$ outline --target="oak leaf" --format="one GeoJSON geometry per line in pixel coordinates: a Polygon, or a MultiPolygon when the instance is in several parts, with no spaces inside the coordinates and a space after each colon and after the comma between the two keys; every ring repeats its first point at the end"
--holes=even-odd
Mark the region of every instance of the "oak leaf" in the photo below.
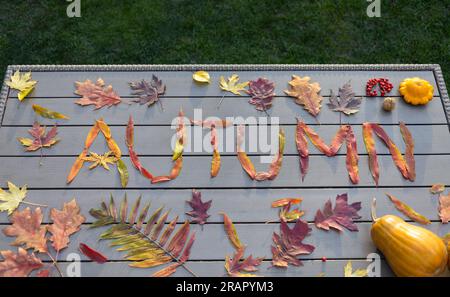
{"type": "Polygon", "coordinates": [[[321,90],[320,86],[318,82],[312,83],[310,82],[311,78],[307,76],[303,77],[293,75],[292,79],[289,83],[289,90],[283,91],[289,96],[296,98],[295,102],[298,104],[303,106],[305,110],[315,117],[317,117],[320,111],[321,107],[321,103],[323,99],[320,95],[321,90]]]}
{"type": "Polygon", "coordinates": [[[67,120],[70,118],[65,115],[55,111],[48,109],[36,104],[33,104],[32,109],[33,107],[34,112],[42,117],[50,119],[63,119],[67,120]]]}
{"type": "Polygon", "coordinates": [[[31,77],[31,72],[21,74],[18,69],[11,77],[9,81],[5,83],[11,88],[19,91],[18,95],[18,99],[21,101],[32,91],[37,83],[37,81],[32,80],[31,77]]]}
{"type": "Polygon", "coordinates": [[[253,277],[258,276],[248,272],[255,272],[259,269],[256,268],[262,263],[263,258],[253,258],[252,255],[248,256],[248,257],[241,261],[245,251],[246,247],[242,246],[234,253],[233,258],[226,256],[225,261],[225,268],[229,276],[234,277],[253,277]]]}
{"type": "Polygon", "coordinates": [[[398,199],[394,196],[390,194],[386,194],[391,201],[397,209],[398,210],[404,214],[409,218],[417,222],[425,225],[430,224],[432,224],[430,220],[424,216],[418,213],[408,205],[398,199]]]}
{"type": "Polygon", "coordinates": [[[46,148],[50,147],[54,145],[60,140],[56,138],[57,133],[58,133],[56,125],[50,130],[46,133],[46,126],[42,127],[38,122],[35,122],[32,128],[28,132],[34,139],[24,138],[18,138],[18,140],[22,145],[26,147],[26,151],[35,151],[39,149],[46,148]]]}
{"type": "Polygon", "coordinates": [[[201,192],[194,190],[192,192],[192,199],[186,202],[191,206],[192,210],[192,211],[187,212],[186,214],[192,217],[192,222],[195,223],[202,225],[206,223],[206,221],[210,216],[207,212],[211,206],[212,200],[206,201],[208,202],[203,202],[201,198],[201,192]]]}
{"type": "Polygon", "coordinates": [[[132,100],[142,105],[146,104],[150,106],[157,102],[161,102],[159,96],[164,94],[166,90],[166,85],[161,82],[163,81],[159,79],[153,74],[151,81],[147,81],[143,79],[141,81],[131,82],[129,83],[130,87],[133,90],[132,95],[138,95],[140,99],[132,100]]]}
{"type": "Polygon", "coordinates": [[[450,220],[450,193],[447,195],[440,195],[439,200],[439,215],[441,219],[442,223],[448,223],[450,220]]]}
{"type": "Polygon", "coordinates": [[[0,251],[0,255],[2,256],[4,260],[0,262],[0,277],[26,277],[34,270],[40,269],[43,265],[40,259],[35,256],[34,253],[28,254],[26,250],[19,247],[17,253],[10,251],[0,251]]]}
{"type": "Polygon", "coordinates": [[[50,210],[50,217],[53,222],[53,224],[48,227],[48,230],[52,235],[49,240],[52,241],[52,245],[58,252],[63,249],[67,247],[70,241],[69,236],[75,233],[80,230],[80,226],[86,220],[80,213],[80,209],[77,204],[75,199],[67,203],[65,202],[61,211],[54,208],[50,210]]]}
{"type": "Polygon", "coordinates": [[[248,85],[248,90],[245,92],[252,97],[249,102],[251,104],[256,106],[255,108],[260,111],[266,111],[271,108],[273,99],[276,94],[274,93],[275,88],[275,84],[267,79],[265,78],[258,78],[258,80],[250,81],[248,85]]]}
{"type": "Polygon", "coordinates": [[[95,105],[95,109],[99,109],[105,106],[111,107],[111,106],[119,104],[122,100],[118,94],[114,91],[111,85],[106,87],[104,82],[100,77],[95,84],[90,80],[87,80],[83,82],[75,82],[76,88],[75,94],[82,96],[83,97],[74,103],[84,106],[89,105],[95,105]]]}
{"type": "Polygon", "coordinates": [[[316,214],[315,219],[315,223],[316,227],[329,231],[331,227],[332,228],[338,231],[343,231],[343,227],[344,227],[351,231],[358,231],[358,227],[352,220],[361,218],[358,212],[361,208],[361,202],[352,203],[350,206],[348,203],[348,195],[345,193],[336,197],[336,201],[334,209],[332,207],[332,203],[329,199],[325,204],[323,211],[319,209],[316,214]]]}
{"type": "Polygon", "coordinates": [[[362,101],[362,97],[357,98],[355,94],[349,81],[341,88],[340,87],[338,93],[339,99],[331,89],[331,94],[329,99],[329,103],[327,104],[332,110],[337,112],[341,112],[347,115],[350,115],[358,112],[362,101]]]}
{"type": "Polygon", "coordinates": [[[9,193],[0,188],[0,201],[4,201],[0,204],[0,211],[8,211],[8,215],[11,215],[14,211],[20,204],[26,196],[27,192],[27,186],[25,185],[21,188],[17,187],[17,186],[10,182],[8,182],[9,193]]]}
{"type": "Polygon", "coordinates": [[[110,170],[108,164],[114,164],[118,161],[117,157],[113,155],[113,152],[109,151],[102,155],[100,155],[94,152],[90,152],[90,156],[83,157],[83,160],[92,163],[89,167],[91,170],[97,167],[97,166],[101,166],[107,170],[110,170]]]}
{"type": "Polygon", "coordinates": [[[287,268],[289,264],[296,266],[301,266],[302,262],[297,257],[301,255],[305,255],[310,254],[314,251],[315,247],[311,245],[305,244],[302,242],[309,234],[311,230],[306,222],[299,220],[295,222],[294,228],[290,229],[287,222],[281,220],[280,227],[280,235],[274,232],[272,237],[274,245],[271,246],[273,260],[272,261],[273,266],[278,267],[287,268]]]}
{"type": "Polygon", "coordinates": [[[12,214],[11,219],[12,224],[3,229],[3,233],[7,236],[16,237],[15,241],[11,245],[18,246],[25,245],[25,249],[33,249],[38,252],[46,253],[48,251],[46,234],[47,230],[47,226],[41,226],[43,217],[41,209],[37,207],[34,212],[27,208],[22,211],[17,211],[12,214]]]}

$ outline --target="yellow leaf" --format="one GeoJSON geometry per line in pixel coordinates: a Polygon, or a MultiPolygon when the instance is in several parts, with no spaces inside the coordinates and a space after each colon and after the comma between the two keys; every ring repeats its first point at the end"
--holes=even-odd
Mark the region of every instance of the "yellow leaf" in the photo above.
{"type": "Polygon", "coordinates": [[[8,211],[8,215],[12,214],[12,212],[16,209],[26,196],[27,192],[27,187],[26,185],[21,188],[17,187],[17,186],[10,182],[8,182],[9,193],[0,188],[0,201],[4,202],[0,203],[0,211],[8,211]]]}
{"type": "Polygon", "coordinates": [[[244,91],[245,91],[245,87],[247,87],[249,83],[248,81],[244,82],[238,83],[239,79],[239,75],[233,74],[232,76],[228,78],[227,82],[223,76],[220,77],[220,83],[219,85],[222,90],[230,92],[236,95],[243,95],[239,92],[244,91]]]}
{"type": "Polygon", "coordinates": [[[26,138],[18,138],[19,141],[22,145],[27,147],[32,145],[33,141],[32,139],[26,138]]]}
{"type": "Polygon", "coordinates": [[[5,83],[11,88],[20,91],[18,95],[18,99],[21,101],[33,90],[37,82],[38,81],[35,81],[31,80],[31,72],[28,72],[21,75],[18,69],[11,77],[9,82],[5,83]]]}
{"type": "Polygon", "coordinates": [[[344,276],[347,277],[366,277],[367,275],[367,270],[365,269],[357,269],[357,270],[353,272],[352,264],[351,261],[347,261],[349,262],[344,266],[344,276]]]}
{"type": "Polygon", "coordinates": [[[36,104],[35,105],[34,103],[32,107],[35,113],[45,118],[52,119],[69,119],[69,117],[65,116],[65,115],[58,112],[53,111],[36,104]]]}
{"type": "Polygon", "coordinates": [[[193,74],[193,80],[197,82],[204,83],[210,83],[210,76],[208,72],[204,71],[198,71],[193,74]]]}

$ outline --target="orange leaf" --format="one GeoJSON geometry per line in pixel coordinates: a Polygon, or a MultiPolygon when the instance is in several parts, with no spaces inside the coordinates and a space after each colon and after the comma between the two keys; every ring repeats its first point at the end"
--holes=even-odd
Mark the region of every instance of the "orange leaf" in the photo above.
{"type": "Polygon", "coordinates": [[[347,145],[346,164],[349,175],[350,178],[353,184],[358,184],[359,182],[359,175],[358,162],[359,158],[358,156],[356,139],[352,129],[349,125],[349,129],[347,134],[346,143],[347,145]]]}
{"type": "Polygon", "coordinates": [[[4,261],[0,262],[0,277],[26,277],[34,270],[39,269],[44,266],[40,259],[35,256],[34,253],[28,254],[25,249],[19,248],[18,253],[14,253],[11,251],[0,251],[1,256],[4,258],[4,261]]]}
{"type": "Polygon", "coordinates": [[[300,203],[304,200],[301,198],[281,198],[283,199],[279,199],[273,202],[272,201],[271,207],[274,208],[281,207],[285,206],[289,204],[291,205],[295,205],[300,203]]]}
{"type": "Polygon", "coordinates": [[[224,221],[224,225],[225,231],[230,241],[235,248],[237,250],[241,249],[243,246],[237,234],[235,227],[233,223],[226,213],[220,213],[223,215],[224,221]]]}
{"type": "Polygon", "coordinates": [[[75,94],[82,96],[82,98],[74,102],[82,106],[89,105],[95,105],[95,109],[99,109],[105,106],[109,107],[118,104],[122,101],[120,97],[113,89],[111,85],[105,87],[104,81],[100,77],[95,84],[91,81],[87,80],[83,82],[75,82],[76,89],[75,94]]]}
{"type": "Polygon", "coordinates": [[[302,177],[302,181],[304,181],[304,179],[308,171],[309,163],[309,156],[308,145],[305,133],[303,128],[303,124],[304,124],[301,120],[297,119],[296,138],[296,144],[300,159],[300,169],[302,177]]]}
{"type": "Polygon", "coordinates": [[[440,195],[439,200],[439,215],[441,219],[442,223],[448,223],[450,219],[450,193],[447,195],[440,195]]]}
{"type": "Polygon", "coordinates": [[[398,210],[404,214],[409,218],[417,222],[425,225],[427,224],[431,224],[431,222],[429,219],[418,213],[413,209],[409,206],[398,199],[392,195],[388,194],[386,194],[398,210]]]}
{"type": "Polygon", "coordinates": [[[319,114],[321,107],[321,103],[323,99],[320,95],[321,89],[319,83],[311,83],[310,80],[311,78],[307,76],[303,77],[293,75],[292,79],[289,83],[289,90],[283,91],[289,96],[296,98],[295,102],[300,105],[303,105],[305,110],[315,117],[319,114]]]}
{"type": "Polygon", "coordinates": [[[406,145],[405,152],[405,158],[407,166],[408,174],[408,178],[410,181],[414,181],[416,177],[415,169],[414,148],[414,142],[411,134],[404,122],[400,122],[400,129],[402,136],[403,139],[406,145]]]}
{"type": "Polygon", "coordinates": [[[369,168],[376,185],[378,186],[379,176],[379,170],[377,154],[373,137],[372,127],[370,123],[363,123],[363,139],[368,153],[369,163],[369,168]]]}
{"type": "Polygon", "coordinates": [[[84,150],[78,157],[74,163],[70,171],[66,181],[67,183],[68,184],[72,182],[73,180],[77,175],[83,166],[84,162],[85,162],[84,159],[87,155],[87,152],[84,150]]]}

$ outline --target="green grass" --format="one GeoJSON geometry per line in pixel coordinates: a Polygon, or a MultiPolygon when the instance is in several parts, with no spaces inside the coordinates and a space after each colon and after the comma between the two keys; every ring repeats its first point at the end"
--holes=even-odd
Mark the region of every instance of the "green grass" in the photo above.
{"type": "Polygon", "coordinates": [[[332,1],[262,0],[195,1],[171,0],[154,1],[144,0],[127,1],[119,0],[82,0],[82,17],[70,19],[66,15],[67,2],[60,0],[23,1],[2,1],[0,19],[0,68],[2,72],[10,64],[75,64],[188,63],[437,63],[442,66],[446,79],[450,81],[450,25],[449,21],[450,1],[434,0],[421,1],[401,0],[382,1],[382,17],[370,19],[366,15],[367,2],[363,0],[332,1]]]}

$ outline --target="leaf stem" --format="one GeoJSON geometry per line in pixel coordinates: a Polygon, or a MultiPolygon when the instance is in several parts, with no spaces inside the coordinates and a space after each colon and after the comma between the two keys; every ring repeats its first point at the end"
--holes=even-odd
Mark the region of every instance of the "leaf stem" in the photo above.
{"type": "Polygon", "coordinates": [[[22,201],[19,203],[21,203],[33,206],[42,207],[46,208],[49,206],[47,205],[39,204],[31,202],[26,201],[22,201]]]}
{"type": "Polygon", "coordinates": [[[379,221],[378,220],[378,218],[376,214],[376,198],[374,197],[371,204],[371,215],[373,222],[379,221]]]}
{"type": "Polygon", "coordinates": [[[220,100],[218,104],[217,109],[221,109],[220,108],[225,96],[225,93],[220,100]]]}
{"type": "Polygon", "coordinates": [[[58,272],[60,276],[60,277],[64,277],[61,270],[60,269],[57,262],[48,251],[46,253],[52,261],[53,263],[53,264],[58,272]]]}

